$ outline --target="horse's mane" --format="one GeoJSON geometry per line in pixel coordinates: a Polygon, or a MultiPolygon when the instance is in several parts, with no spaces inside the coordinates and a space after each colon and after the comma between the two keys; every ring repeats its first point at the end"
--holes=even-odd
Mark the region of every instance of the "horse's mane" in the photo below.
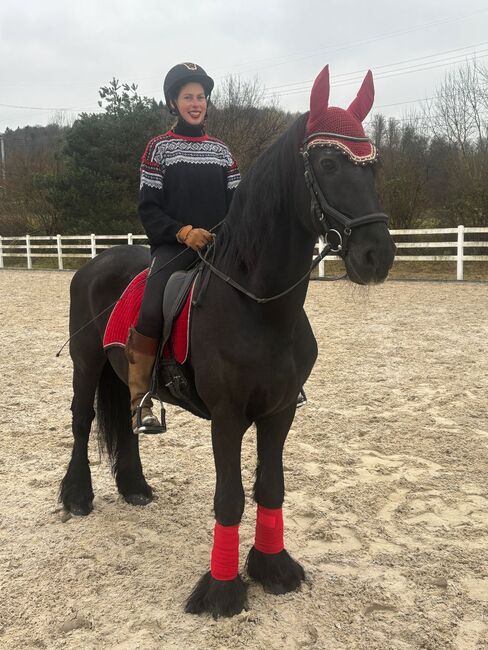
{"type": "Polygon", "coordinates": [[[270,216],[277,213],[282,215],[281,223],[286,224],[286,215],[290,211],[293,201],[293,192],[296,182],[299,162],[298,153],[303,137],[308,113],[299,117],[266,151],[262,153],[240,183],[235,192],[230,209],[219,233],[218,244],[223,259],[235,262],[248,269],[253,267],[260,242],[273,236],[273,230],[281,225],[270,216]]]}

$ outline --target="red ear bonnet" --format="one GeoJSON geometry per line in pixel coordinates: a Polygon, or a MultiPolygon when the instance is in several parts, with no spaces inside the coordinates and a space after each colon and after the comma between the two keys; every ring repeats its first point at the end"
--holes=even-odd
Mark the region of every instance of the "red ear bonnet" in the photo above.
{"type": "Polygon", "coordinates": [[[347,110],[352,113],[361,123],[369,113],[372,107],[374,100],[374,87],[372,74],[371,70],[368,70],[356,98],[352,102],[347,110]]]}
{"type": "Polygon", "coordinates": [[[366,137],[362,124],[372,107],[374,99],[374,87],[372,74],[370,69],[364,79],[356,97],[346,110],[328,105],[330,88],[329,77],[329,69],[326,65],[316,78],[311,92],[310,103],[310,114],[307,122],[306,133],[309,146],[329,146],[339,150],[350,158],[355,164],[374,162],[377,157],[377,151],[375,147],[366,137]]]}
{"type": "Polygon", "coordinates": [[[329,68],[327,64],[317,77],[313,85],[310,98],[310,114],[308,122],[313,123],[319,121],[323,112],[327,110],[330,90],[329,75],[329,68]]]}

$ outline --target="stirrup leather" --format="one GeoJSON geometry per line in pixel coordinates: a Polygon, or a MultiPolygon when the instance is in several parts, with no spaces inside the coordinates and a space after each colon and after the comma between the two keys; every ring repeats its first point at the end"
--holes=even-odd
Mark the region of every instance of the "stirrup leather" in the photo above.
{"type": "Polygon", "coordinates": [[[165,433],[167,431],[166,422],[166,412],[163,403],[161,403],[161,424],[155,415],[151,416],[147,415],[142,419],[142,411],[145,400],[151,397],[155,397],[151,392],[147,392],[142,399],[138,407],[132,412],[132,416],[136,416],[136,425],[133,430],[135,435],[144,434],[149,434],[153,435],[165,433]]]}

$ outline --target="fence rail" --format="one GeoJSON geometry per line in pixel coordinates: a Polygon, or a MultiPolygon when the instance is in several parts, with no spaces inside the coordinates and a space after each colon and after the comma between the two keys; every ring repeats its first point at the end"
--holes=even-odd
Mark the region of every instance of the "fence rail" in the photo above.
{"type": "MultiPolygon", "coordinates": [[[[460,225],[454,228],[390,230],[398,250],[395,261],[433,261],[438,262],[457,261],[457,280],[464,280],[464,262],[475,261],[488,261],[488,250],[485,254],[484,249],[488,248],[488,227],[466,227],[460,225]],[[428,241],[415,241],[419,236],[433,238],[428,241]],[[475,240],[471,237],[480,235],[487,238],[475,240]],[[439,254],[429,254],[435,249],[439,249],[439,254]],[[478,250],[478,254],[469,254],[472,249],[478,250]],[[442,237],[442,240],[436,240],[437,237],[442,237]],[[402,255],[402,251],[409,252],[402,255]]],[[[146,241],[146,236],[129,233],[125,235],[72,235],[8,237],[0,237],[0,269],[5,268],[5,258],[25,258],[27,269],[33,269],[33,258],[57,258],[57,268],[64,270],[64,260],[68,258],[93,258],[101,251],[121,243],[132,244],[146,241]]],[[[319,277],[325,277],[325,265],[323,261],[319,265],[319,277]]],[[[320,238],[316,249],[322,250],[324,243],[320,238]]],[[[327,260],[339,259],[336,255],[327,260]]]]}

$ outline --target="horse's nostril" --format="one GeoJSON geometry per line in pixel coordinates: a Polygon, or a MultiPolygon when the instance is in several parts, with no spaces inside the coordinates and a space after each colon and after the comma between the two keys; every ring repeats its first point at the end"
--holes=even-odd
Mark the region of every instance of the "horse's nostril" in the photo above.
{"type": "Polygon", "coordinates": [[[377,267],[378,259],[374,249],[371,249],[367,251],[365,256],[367,264],[372,266],[376,268],[377,267]]]}

